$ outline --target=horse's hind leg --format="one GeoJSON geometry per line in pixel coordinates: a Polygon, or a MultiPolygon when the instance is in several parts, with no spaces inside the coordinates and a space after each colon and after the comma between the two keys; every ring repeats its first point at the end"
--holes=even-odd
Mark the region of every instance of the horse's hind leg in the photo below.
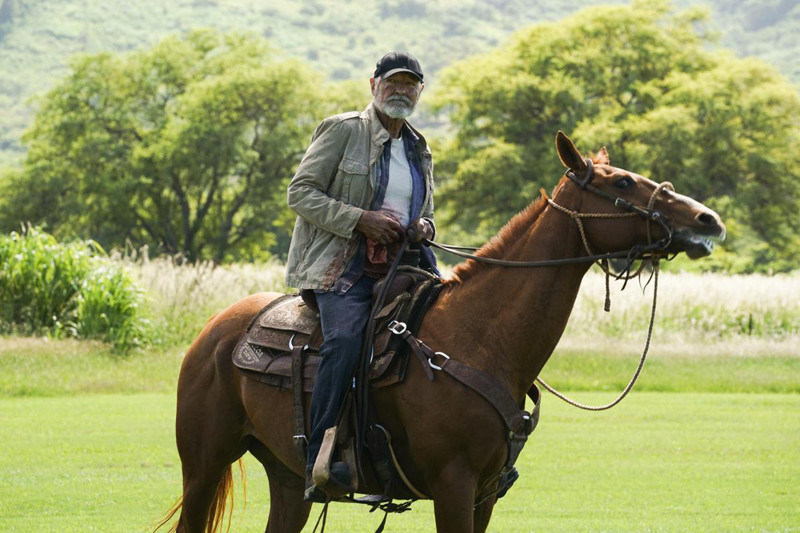
{"type": "Polygon", "coordinates": [[[305,480],[280,462],[259,441],[254,441],[250,450],[264,466],[269,480],[270,492],[270,510],[266,533],[297,533],[301,532],[308,519],[312,504],[303,501],[304,488],[305,480]]]}
{"type": "Polygon", "coordinates": [[[304,479],[290,471],[285,469],[285,473],[278,473],[285,468],[281,465],[274,468],[267,468],[267,474],[269,478],[270,492],[270,510],[266,533],[300,533],[307,521],[311,508],[311,503],[303,502],[304,486],[304,479]]]}
{"type": "Polygon", "coordinates": [[[232,487],[231,465],[247,451],[251,438],[243,435],[243,423],[236,410],[224,405],[218,401],[219,396],[199,388],[193,390],[179,389],[179,394],[176,433],[178,449],[182,464],[183,480],[183,497],[181,514],[177,531],[181,533],[200,533],[206,531],[206,526],[212,518],[221,519],[224,513],[227,499],[232,487]]]}
{"type": "Polygon", "coordinates": [[[224,514],[228,495],[233,488],[232,463],[242,456],[247,448],[247,441],[233,442],[222,442],[224,435],[208,432],[199,440],[194,441],[190,447],[179,445],[183,474],[183,499],[181,513],[177,529],[178,533],[199,533],[206,531],[206,527],[210,520],[221,520],[224,514]]]}
{"type": "Polygon", "coordinates": [[[225,497],[230,483],[230,464],[224,466],[208,467],[197,473],[184,469],[184,482],[183,503],[177,529],[177,533],[190,533],[206,531],[206,526],[209,520],[212,506],[216,506],[216,502],[225,497]]]}

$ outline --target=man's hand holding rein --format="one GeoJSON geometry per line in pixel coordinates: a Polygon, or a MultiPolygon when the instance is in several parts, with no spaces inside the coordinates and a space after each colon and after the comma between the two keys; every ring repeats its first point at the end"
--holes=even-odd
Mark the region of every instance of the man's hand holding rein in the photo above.
{"type": "Polygon", "coordinates": [[[393,217],[381,210],[375,211],[371,211],[365,210],[361,216],[357,224],[355,229],[373,241],[382,244],[388,244],[400,240],[404,234],[404,230],[401,224],[393,217]]]}

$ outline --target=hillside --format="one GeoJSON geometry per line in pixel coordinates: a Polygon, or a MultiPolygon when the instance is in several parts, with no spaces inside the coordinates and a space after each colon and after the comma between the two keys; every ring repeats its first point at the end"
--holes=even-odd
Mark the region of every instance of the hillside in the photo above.
{"type": "MultiPolygon", "coordinates": [[[[375,60],[389,49],[408,49],[417,55],[426,70],[430,90],[435,90],[436,73],[447,64],[498,45],[519,28],[541,21],[557,20],[584,7],[612,1],[578,0],[441,0],[434,3],[421,0],[382,0],[367,3],[350,0],[305,0],[294,2],[258,2],[254,0],[183,0],[172,2],[107,0],[103,2],[68,0],[0,0],[0,165],[18,160],[24,151],[19,138],[32,117],[31,96],[48,89],[60,77],[67,73],[70,55],[103,51],[125,51],[152,45],[163,36],[199,27],[249,31],[265,36],[286,53],[308,63],[332,80],[368,78],[375,60]]],[[[777,66],[789,78],[800,83],[800,60],[795,53],[800,47],[800,32],[790,30],[800,27],[800,4],[793,0],[710,0],[711,22],[708,28],[720,34],[720,44],[731,48],[739,55],[754,55],[777,66]]],[[[698,4],[687,0],[678,0],[678,8],[698,4]]]]}

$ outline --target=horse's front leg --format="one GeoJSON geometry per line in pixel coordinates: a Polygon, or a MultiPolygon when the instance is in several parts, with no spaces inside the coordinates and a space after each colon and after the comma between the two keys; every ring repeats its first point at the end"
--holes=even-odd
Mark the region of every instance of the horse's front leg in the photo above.
{"type": "Polygon", "coordinates": [[[473,507],[475,502],[476,482],[474,473],[469,467],[466,461],[451,460],[429,484],[433,498],[437,533],[473,533],[473,507]]]}
{"type": "Polygon", "coordinates": [[[489,522],[496,502],[496,497],[492,497],[474,509],[473,528],[473,533],[484,533],[488,527],[489,522]]]}

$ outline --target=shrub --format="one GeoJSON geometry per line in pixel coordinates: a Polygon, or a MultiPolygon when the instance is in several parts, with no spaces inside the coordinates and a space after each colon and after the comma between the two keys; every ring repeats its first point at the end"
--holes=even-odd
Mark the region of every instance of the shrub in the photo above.
{"type": "Polygon", "coordinates": [[[144,294],[123,267],[110,261],[101,247],[91,240],[64,244],[37,228],[27,227],[20,233],[15,232],[0,238],[0,323],[18,328],[27,333],[47,332],[55,336],[69,336],[100,339],[112,343],[123,352],[147,341],[148,324],[143,307],[144,294]]]}

